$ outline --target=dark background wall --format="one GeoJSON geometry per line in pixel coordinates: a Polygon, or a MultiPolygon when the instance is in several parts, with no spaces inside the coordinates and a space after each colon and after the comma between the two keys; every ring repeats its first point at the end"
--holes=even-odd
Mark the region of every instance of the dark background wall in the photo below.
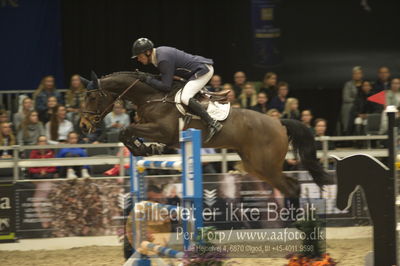
{"type": "Polygon", "coordinates": [[[0,1],[0,90],[18,90],[35,89],[43,76],[52,75],[56,77],[58,87],[64,86],[64,75],[61,46],[62,44],[60,27],[61,19],[60,0],[12,0],[8,1],[0,1]]]}
{"type": "Polygon", "coordinates": [[[361,0],[279,0],[275,11],[276,25],[282,33],[277,47],[283,59],[279,66],[261,67],[253,65],[253,44],[251,24],[251,0],[198,0],[184,1],[148,0],[144,1],[120,0],[17,0],[19,8],[0,7],[0,31],[2,38],[0,68],[3,75],[1,89],[35,89],[42,75],[56,74],[59,88],[67,86],[69,78],[75,72],[87,77],[91,69],[101,74],[138,68],[147,71],[155,71],[149,67],[142,67],[130,59],[132,42],[139,37],[149,37],[158,45],[175,46],[188,52],[214,58],[216,73],[221,74],[225,82],[230,82],[234,71],[243,70],[248,74],[250,80],[261,80],[265,71],[276,71],[281,79],[289,82],[292,96],[299,97],[302,108],[313,108],[315,116],[328,118],[332,129],[339,112],[342,84],[350,78],[351,68],[356,65],[363,65],[368,79],[374,80],[376,69],[382,65],[390,65],[393,75],[399,76],[400,56],[399,20],[400,0],[367,0],[373,11],[367,13],[360,4],[361,0]]]}
{"type": "Polygon", "coordinates": [[[278,47],[283,58],[282,64],[271,67],[256,67],[252,61],[252,42],[250,1],[219,0],[215,1],[153,1],[89,1],[70,0],[62,2],[65,72],[68,77],[73,73],[88,74],[91,68],[102,74],[122,70],[138,68],[151,72],[152,68],[145,68],[130,60],[130,46],[136,38],[144,36],[151,38],[158,45],[171,45],[192,53],[203,55],[214,59],[216,72],[222,75],[224,81],[230,82],[234,71],[244,70],[251,80],[260,80],[266,71],[276,71],[282,80],[288,81],[291,86],[292,96],[299,97],[302,108],[312,108],[316,116],[328,118],[331,125],[330,129],[332,133],[340,107],[342,85],[351,76],[351,68],[356,65],[364,66],[367,78],[374,80],[377,67],[384,65],[390,66],[394,75],[399,75],[400,58],[399,17],[399,1],[387,1],[369,0],[372,12],[365,11],[358,0],[307,0],[303,1],[293,0],[277,1],[276,16],[277,26],[281,28],[282,35],[278,47]]]}

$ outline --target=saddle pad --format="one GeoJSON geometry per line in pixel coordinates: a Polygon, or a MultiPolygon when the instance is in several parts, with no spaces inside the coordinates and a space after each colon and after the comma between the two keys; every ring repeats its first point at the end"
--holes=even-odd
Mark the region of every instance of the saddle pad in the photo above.
{"type": "MultiPolygon", "coordinates": [[[[229,102],[225,104],[220,104],[219,102],[209,101],[207,111],[212,118],[218,121],[224,121],[228,116],[230,112],[230,104],[229,102]]],[[[175,98],[175,103],[177,108],[182,115],[187,115],[188,113],[184,110],[186,109],[182,106],[181,99],[182,89],[181,89],[176,93],[175,98]]],[[[196,119],[200,119],[199,117],[192,115],[192,117],[196,119]]]]}

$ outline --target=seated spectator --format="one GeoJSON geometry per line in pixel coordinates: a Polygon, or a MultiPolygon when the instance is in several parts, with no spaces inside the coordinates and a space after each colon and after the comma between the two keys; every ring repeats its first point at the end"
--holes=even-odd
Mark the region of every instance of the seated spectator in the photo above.
{"type": "MultiPolygon", "coordinates": [[[[46,179],[59,177],[56,171],[56,167],[48,166],[50,167],[32,167],[28,168],[29,178],[38,179],[46,179]]],[[[53,150],[49,149],[38,149],[36,150],[31,150],[29,158],[32,159],[45,159],[54,158],[55,154],[53,150]]],[[[38,136],[36,144],[39,145],[48,145],[46,136],[38,136]]]]}
{"type": "Polygon", "coordinates": [[[269,73],[266,73],[263,80],[263,84],[261,88],[258,90],[261,92],[265,92],[268,97],[268,99],[270,99],[274,98],[277,94],[277,82],[278,78],[276,73],[272,72],[267,72],[269,73]]]}
{"type": "Polygon", "coordinates": [[[55,96],[57,99],[58,103],[62,104],[62,101],[61,94],[56,90],[55,85],[55,81],[53,76],[45,76],[41,81],[38,87],[33,94],[33,98],[35,102],[35,108],[39,113],[46,109],[47,107],[46,102],[47,104],[47,99],[51,96],[55,96]]]}
{"type": "Polygon", "coordinates": [[[38,117],[38,113],[35,111],[30,111],[22,122],[17,133],[17,141],[19,145],[34,145],[38,142],[38,137],[41,136],[45,135],[45,131],[42,123],[39,121],[38,117]]]}
{"type": "Polygon", "coordinates": [[[239,99],[242,108],[250,109],[250,107],[255,105],[256,103],[257,105],[257,97],[256,92],[253,85],[250,83],[246,83],[242,92],[239,97],[239,99]]]}
{"type": "Polygon", "coordinates": [[[365,134],[365,127],[367,123],[367,114],[379,113],[383,111],[383,107],[381,105],[367,100],[367,98],[371,96],[373,90],[371,82],[367,81],[363,81],[361,88],[361,90],[356,97],[353,109],[351,113],[351,119],[350,123],[348,127],[350,133],[355,133],[353,134],[360,135],[365,134]]]}
{"type": "MultiPolygon", "coordinates": [[[[12,130],[11,123],[7,122],[4,122],[0,123],[0,146],[9,146],[16,145],[16,139],[14,135],[12,130]]],[[[12,158],[13,154],[13,150],[0,150],[0,157],[1,159],[5,159],[12,158]]]]}
{"type": "Polygon", "coordinates": [[[58,105],[54,108],[54,112],[50,120],[46,125],[46,135],[50,144],[57,144],[61,142],[65,142],[67,139],[68,134],[73,131],[73,126],[71,122],[67,120],[66,119],[66,109],[63,105],[58,105]]]}
{"type": "Polygon", "coordinates": [[[378,69],[378,74],[377,72],[378,77],[377,81],[374,83],[374,87],[372,93],[373,94],[377,93],[381,91],[389,89],[390,85],[390,78],[391,74],[389,68],[385,66],[383,66],[378,69]]]}
{"type": "Polygon", "coordinates": [[[277,109],[278,111],[282,113],[284,110],[285,105],[288,93],[289,93],[289,86],[287,82],[281,81],[283,82],[279,82],[278,87],[278,91],[276,96],[271,99],[270,97],[269,107],[272,108],[277,109]]]}
{"type": "Polygon", "coordinates": [[[86,90],[83,84],[82,83],[79,75],[72,75],[70,83],[70,87],[66,93],[65,98],[66,107],[67,113],[67,119],[73,123],[74,125],[78,123],[79,123],[79,118],[78,116],[81,105],[84,102],[86,90]]]}
{"type": "Polygon", "coordinates": [[[357,66],[352,69],[352,80],[346,82],[342,91],[342,99],[341,114],[341,118],[342,132],[345,134],[350,134],[349,123],[350,121],[352,124],[352,119],[350,119],[351,113],[352,108],[353,110],[354,102],[361,88],[362,83],[363,73],[361,67],[357,66]]]}
{"type": "Polygon", "coordinates": [[[10,122],[9,114],[7,110],[2,109],[1,111],[0,109],[0,123],[10,122]]]}
{"type": "Polygon", "coordinates": [[[109,132],[119,132],[121,129],[130,125],[130,119],[128,114],[126,114],[123,104],[120,102],[116,102],[113,107],[113,111],[106,115],[104,119],[106,130],[109,132]]]}
{"type": "MultiPolygon", "coordinates": [[[[79,176],[85,178],[91,177],[90,176],[88,170],[88,166],[72,166],[67,167],[61,167],[60,172],[61,177],[73,178],[77,178],[79,176]]],[[[81,157],[87,157],[87,154],[85,149],[79,148],[61,148],[57,155],[57,158],[81,157]]],[[[77,133],[72,131],[68,133],[67,142],[69,144],[77,144],[79,139],[77,133]]]]}
{"type": "Polygon", "coordinates": [[[244,73],[245,72],[239,71],[234,74],[234,81],[233,88],[235,92],[235,95],[241,95],[246,83],[246,74],[244,73]]]}
{"type": "Polygon", "coordinates": [[[43,110],[38,112],[39,114],[39,119],[44,125],[48,122],[49,122],[54,111],[54,108],[58,105],[57,98],[54,96],[50,96],[47,100],[47,102],[46,109],[43,110]]]}
{"type": "MultiPolygon", "coordinates": [[[[327,129],[327,122],[325,119],[319,118],[315,120],[315,128],[314,126],[315,136],[318,137],[325,136],[327,129]]],[[[323,145],[321,141],[316,141],[316,148],[317,150],[321,150],[323,149],[323,145]]],[[[335,149],[334,143],[331,141],[329,141],[328,144],[328,149],[330,150],[335,149]]]]}
{"type": "Polygon", "coordinates": [[[315,134],[314,129],[312,126],[312,122],[313,116],[311,110],[307,109],[306,109],[301,112],[301,122],[308,128],[309,128],[313,135],[315,134]]]}
{"type": "Polygon", "coordinates": [[[222,90],[229,90],[229,93],[227,95],[227,100],[231,103],[235,102],[236,101],[237,101],[235,92],[231,84],[227,83],[225,83],[222,88],[224,89],[222,90]]]}
{"type": "MultiPolygon", "coordinates": [[[[80,131],[78,133],[80,132],[80,135],[84,143],[90,143],[94,144],[103,143],[107,142],[107,131],[105,127],[104,120],[100,122],[98,127],[94,129],[94,131],[93,132],[84,134],[80,131]]],[[[80,127],[77,127],[78,130],[80,130],[80,127]]]]}
{"type": "Polygon", "coordinates": [[[282,118],[281,117],[281,113],[276,109],[270,109],[266,114],[271,117],[278,119],[282,118]]]}
{"type": "Polygon", "coordinates": [[[291,119],[300,120],[300,116],[298,100],[295,98],[288,98],[286,102],[284,111],[282,115],[282,118],[285,119],[291,119]]]}
{"type": "MultiPolygon", "coordinates": [[[[14,114],[13,119],[13,123],[16,129],[18,129],[23,121],[24,121],[26,117],[33,109],[33,102],[31,98],[27,97],[25,97],[22,101],[21,107],[20,107],[18,112],[14,114]]],[[[35,143],[36,143],[36,138],[34,139],[35,143]]]]}
{"type": "Polygon", "coordinates": [[[386,105],[393,105],[397,107],[399,107],[400,105],[400,80],[399,78],[395,78],[393,79],[392,79],[390,84],[390,88],[387,92],[386,90],[386,105]]]}
{"type": "Polygon", "coordinates": [[[240,102],[236,101],[235,101],[231,103],[231,107],[234,108],[241,108],[241,106],[240,102]]]}
{"type": "Polygon", "coordinates": [[[257,95],[257,104],[251,107],[250,109],[258,112],[263,113],[265,114],[268,110],[268,106],[267,101],[268,103],[268,98],[265,92],[259,92],[257,95]]]}
{"type": "Polygon", "coordinates": [[[207,89],[212,92],[217,92],[222,90],[222,86],[221,77],[218,75],[213,75],[211,79],[210,78],[209,87],[208,85],[207,89]]]}

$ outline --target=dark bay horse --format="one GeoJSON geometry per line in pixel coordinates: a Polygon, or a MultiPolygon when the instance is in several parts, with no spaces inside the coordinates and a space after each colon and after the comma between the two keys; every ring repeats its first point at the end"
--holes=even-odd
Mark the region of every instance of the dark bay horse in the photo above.
{"type": "MultiPolygon", "coordinates": [[[[288,197],[297,197],[299,193],[299,182],[282,174],[283,165],[290,141],[292,142],[293,150],[299,153],[302,164],[311,174],[314,180],[320,187],[326,183],[327,175],[317,160],[313,136],[308,128],[298,121],[292,120],[278,120],[252,110],[233,108],[228,117],[223,123],[223,128],[212,140],[204,144],[205,147],[234,149],[238,153],[242,160],[244,168],[250,175],[257,177],[277,188],[288,197]]],[[[138,80],[139,75],[148,75],[141,72],[117,72],[98,79],[93,73],[85,102],[80,125],[83,131],[91,131],[97,127],[106,114],[111,111],[116,100],[128,100],[136,105],[139,118],[139,123],[132,124],[121,132],[121,140],[131,151],[135,155],[150,155],[143,153],[136,137],[144,138],[148,141],[159,142],[171,147],[178,147],[179,125],[178,119],[182,116],[175,106],[174,101],[175,90],[167,94],[153,88],[138,80]]],[[[191,120],[186,127],[201,129],[204,134],[208,128],[199,120],[191,120]]]]}

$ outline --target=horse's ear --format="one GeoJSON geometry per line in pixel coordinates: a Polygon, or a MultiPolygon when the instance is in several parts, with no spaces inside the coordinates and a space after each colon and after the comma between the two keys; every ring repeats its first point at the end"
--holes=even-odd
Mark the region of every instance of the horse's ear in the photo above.
{"type": "Polygon", "coordinates": [[[90,81],[85,78],[81,76],[80,75],[80,79],[82,83],[86,88],[90,82],[90,81]]]}
{"type": "Polygon", "coordinates": [[[99,86],[98,82],[98,78],[95,72],[92,70],[91,73],[91,79],[93,83],[93,89],[97,89],[99,88],[98,84],[99,86]]]}

